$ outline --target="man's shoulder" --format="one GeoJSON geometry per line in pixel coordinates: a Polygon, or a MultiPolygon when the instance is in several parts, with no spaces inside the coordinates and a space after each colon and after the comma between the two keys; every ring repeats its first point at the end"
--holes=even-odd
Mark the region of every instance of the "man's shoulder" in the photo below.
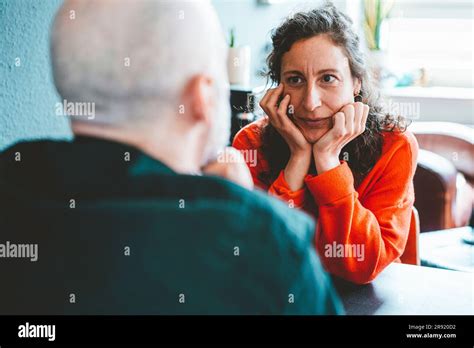
{"type": "Polygon", "coordinates": [[[46,145],[53,141],[39,140],[27,140],[25,141],[21,141],[11,144],[5,148],[0,151],[0,159],[6,161],[12,159],[17,161],[21,161],[21,153],[30,153],[34,154],[42,151],[46,145]]]}
{"type": "Polygon", "coordinates": [[[0,181],[6,180],[18,182],[23,180],[27,182],[44,180],[40,177],[42,174],[50,165],[47,154],[50,145],[57,142],[50,140],[28,140],[15,143],[0,151],[0,181]]]}
{"type": "Polygon", "coordinates": [[[226,224],[226,228],[245,230],[250,234],[265,233],[295,240],[298,244],[300,240],[309,241],[314,230],[314,223],[308,215],[295,209],[290,208],[280,201],[259,190],[251,191],[225,179],[215,176],[182,175],[162,170],[159,162],[149,159],[144,166],[146,170],[137,170],[138,160],[130,165],[128,174],[124,172],[123,165],[118,167],[107,164],[107,158],[114,156],[102,156],[102,162],[92,161],[93,154],[85,156],[78,150],[78,146],[68,142],[43,141],[17,143],[0,154],[1,162],[7,167],[0,179],[6,183],[6,187],[23,187],[28,183],[28,199],[34,199],[32,192],[43,192],[53,200],[59,195],[69,194],[72,189],[78,198],[94,196],[97,201],[101,200],[108,201],[113,198],[125,199],[131,203],[145,199],[151,202],[160,203],[161,207],[169,205],[169,209],[179,209],[181,201],[186,208],[182,210],[182,215],[202,213],[217,223],[226,224]],[[67,173],[71,165],[82,169],[80,173],[67,173]],[[15,160],[15,155],[21,156],[18,164],[15,160]],[[106,173],[116,173],[112,177],[106,173]],[[59,182],[53,178],[63,178],[59,182]],[[90,163],[97,164],[90,167],[90,163]]]}
{"type": "Polygon", "coordinates": [[[210,203],[210,209],[218,209],[222,214],[231,216],[233,220],[237,222],[242,226],[249,230],[258,230],[275,235],[286,235],[291,239],[298,243],[311,242],[314,231],[314,222],[309,215],[296,209],[289,208],[286,204],[275,198],[270,196],[265,192],[258,189],[251,191],[245,188],[221,178],[213,177],[202,177],[197,179],[203,187],[207,186],[210,192],[223,192],[226,194],[217,196],[212,194],[201,197],[210,203]]]}

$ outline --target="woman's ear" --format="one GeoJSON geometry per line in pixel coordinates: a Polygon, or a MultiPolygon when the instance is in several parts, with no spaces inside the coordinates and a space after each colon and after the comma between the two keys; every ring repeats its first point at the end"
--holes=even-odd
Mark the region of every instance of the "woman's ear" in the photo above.
{"type": "Polygon", "coordinates": [[[192,119],[196,123],[200,122],[209,123],[211,114],[212,107],[214,103],[213,99],[214,95],[213,81],[210,77],[203,75],[195,75],[187,82],[183,91],[182,98],[186,112],[192,119]]]}
{"type": "Polygon", "coordinates": [[[355,78],[354,81],[353,86],[354,84],[353,91],[354,96],[360,94],[361,88],[361,80],[359,78],[355,78]]]}

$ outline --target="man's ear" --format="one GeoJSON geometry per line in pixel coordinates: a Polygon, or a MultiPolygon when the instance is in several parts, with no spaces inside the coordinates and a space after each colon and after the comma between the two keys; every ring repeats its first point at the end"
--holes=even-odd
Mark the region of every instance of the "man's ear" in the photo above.
{"type": "Polygon", "coordinates": [[[186,113],[196,122],[200,122],[209,123],[210,121],[211,110],[214,103],[214,91],[212,78],[204,75],[194,75],[185,85],[182,96],[186,110],[186,113]]]}

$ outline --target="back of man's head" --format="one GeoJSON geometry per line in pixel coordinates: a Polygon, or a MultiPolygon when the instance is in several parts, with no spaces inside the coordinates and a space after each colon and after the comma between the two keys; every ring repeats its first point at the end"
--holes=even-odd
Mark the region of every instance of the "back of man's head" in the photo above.
{"type": "Polygon", "coordinates": [[[227,49],[216,14],[209,1],[141,0],[67,0],[59,11],[54,24],[51,43],[54,80],[64,103],[89,103],[93,105],[94,115],[72,112],[72,121],[104,126],[145,129],[164,115],[178,115],[184,112],[180,97],[187,83],[193,76],[204,75],[210,78],[215,92],[214,123],[219,123],[210,133],[220,133],[220,144],[228,134],[229,121],[227,77],[225,67],[227,49]]]}

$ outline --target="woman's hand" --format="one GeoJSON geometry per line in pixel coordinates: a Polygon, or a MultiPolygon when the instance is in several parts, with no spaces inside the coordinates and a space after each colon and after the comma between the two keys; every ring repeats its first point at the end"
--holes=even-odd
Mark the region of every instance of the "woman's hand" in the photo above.
{"type": "Polygon", "coordinates": [[[302,188],[304,184],[304,179],[309,169],[311,161],[312,146],[297,127],[287,115],[287,110],[290,103],[290,96],[286,95],[281,101],[278,106],[278,102],[283,91],[283,85],[279,84],[277,88],[268,90],[260,102],[260,105],[268,117],[270,122],[283,138],[290,148],[290,158],[284,171],[285,180],[292,191],[296,191],[302,188]]]}
{"type": "Polygon", "coordinates": [[[349,104],[345,105],[342,109],[333,116],[333,128],[316,142],[313,146],[313,154],[317,173],[321,174],[331,169],[336,167],[340,164],[339,159],[340,152],[345,145],[364,132],[369,110],[369,106],[359,102],[349,104]]]}
{"type": "Polygon", "coordinates": [[[292,154],[311,153],[311,146],[301,132],[288,116],[287,114],[287,110],[290,104],[290,96],[287,94],[281,101],[279,105],[278,104],[279,99],[283,91],[283,85],[279,84],[277,88],[269,89],[260,102],[260,105],[268,117],[270,122],[273,126],[280,134],[284,139],[288,145],[292,154]]]}

